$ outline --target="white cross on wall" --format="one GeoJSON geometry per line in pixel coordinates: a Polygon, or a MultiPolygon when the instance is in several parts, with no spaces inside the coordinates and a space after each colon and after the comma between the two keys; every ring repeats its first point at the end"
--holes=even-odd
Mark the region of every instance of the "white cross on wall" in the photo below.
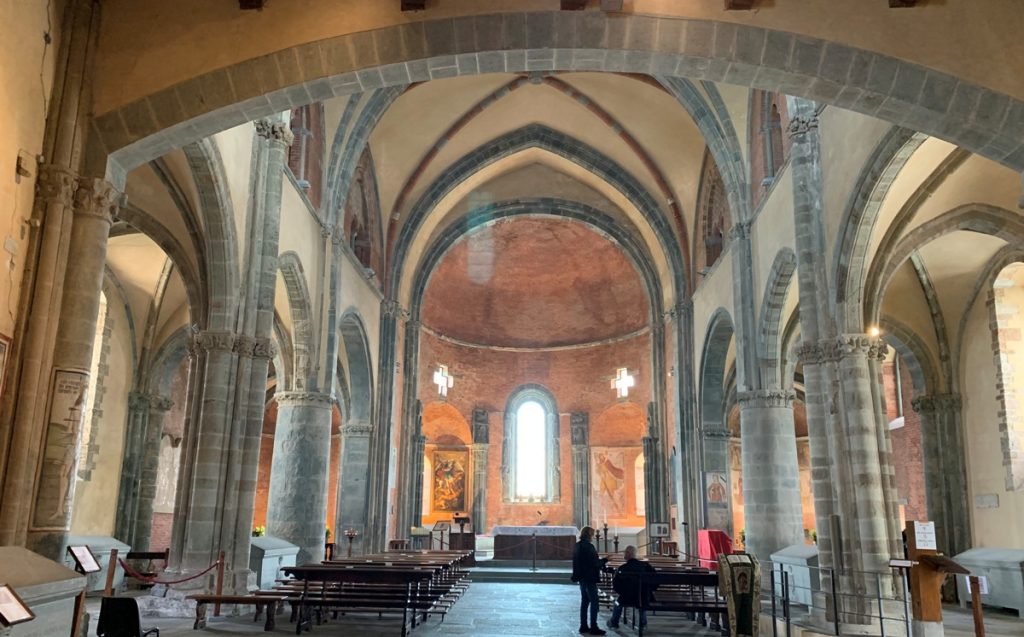
{"type": "Polygon", "coordinates": [[[441,397],[447,397],[448,389],[453,387],[454,383],[454,378],[449,373],[446,365],[439,365],[433,375],[433,381],[438,387],[438,392],[441,397]]]}
{"type": "Polygon", "coordinates": [[[616,390],[618,398],[626,398],[630,388],[635,386],[635,377],[629,374],[627,368],[619,368],[616,373],[615,377],[611,381],[611,388],[616,390]]]}

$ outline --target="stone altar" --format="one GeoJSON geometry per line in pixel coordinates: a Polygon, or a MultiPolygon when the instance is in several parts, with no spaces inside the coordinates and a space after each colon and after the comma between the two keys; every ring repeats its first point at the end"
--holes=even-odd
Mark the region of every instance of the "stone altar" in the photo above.
{"type": "Polygon", "coordinates": [[[495,526],[491,533],[494,537],[494,559],[516,559],[529,560],[534,557],[534,548],[531,539],[535,533],[537,537],[536,554],[537,560],[563,560],[570,559],[580,531],[575,527],[569,526],[495,526]]]}
{"type": "Polygon", "coordinates": [[[70,635],[74,618],[76,598],[85,588],[86,582],[85,576],[21,547],[0,547],[0,581],[9,585],[37,616],[31,621],[0,630],[4,637],[52,637],[58,635],[70,635]]]}

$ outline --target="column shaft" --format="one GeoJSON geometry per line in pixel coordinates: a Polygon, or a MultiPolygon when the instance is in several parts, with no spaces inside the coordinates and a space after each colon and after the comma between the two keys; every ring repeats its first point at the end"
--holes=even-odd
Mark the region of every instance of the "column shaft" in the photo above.
{"type": "Polygon", "coordinates": [[[747,551],[763,561],[770,559],[771,554],[787,546],[803,543],[802,508],[792,402],[793,396],[790,392],[772,391],[757,391],[739,394],[744,513],[747,551]]]}
{"type": "Polygon", "coordinates": [[[60,321],[53,361],[53,376],[33,513],[25,546],[58,561],[64,556],[66,535],[69,531],[86,396],[94,344],[108,237],[119,194],[107,182],[97,179],[80,179],[76,190],[68,262],[75,264],[65,272],[60,314],[60,321]]]}
{"type": "Polygon", "coordinates": [[[590,492],[591,488],[590,480],[589,414],[585,412],[573,412],[570,418],[573,465],[573,480],[574,484],[573,501],[573,513],[574,525],[581,528],[590,525],[590,492]]]}
{"type": "Polygon", "coordinates": [[[173,405],[172,400],[159,396],[151,396],[149,402],[149,412],[139,471],[138,498],[134,527],[130,544],[134,550],[143,551],[148,550],[152,531],[153,507],[156,494],[160,457],[160,446],[166,413],[173,405]]]}
{"type": "Polygon", "coordinates": [[[278,393],[279,406],[275,436],[267,514],[267,534],[300,546],[297,563],[319,562],[322,558],[325,533],[325,521],[327,509],[327,491],[330,450],[331,412],[332,401],[330,395],[301,392],[278,393]]]}
{"type": "Polygon", "coordinates": [[[372,537],[368,538],[370,504],[368,500],[372,426],[364,421],[342,425],[341,471],[338,500],[336,529],[339,535],[350,529],[355,530],[358,535],[353,543],[354,548],[360,552],[366,552],[372,545],[372,537]]]}

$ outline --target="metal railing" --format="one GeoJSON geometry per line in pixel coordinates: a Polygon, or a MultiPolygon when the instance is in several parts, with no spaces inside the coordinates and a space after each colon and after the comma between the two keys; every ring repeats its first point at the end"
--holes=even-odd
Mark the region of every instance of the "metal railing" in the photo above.
{"type": "Polygon", "coordinates": [[[762,589],[762,613],[768,613],[772,618],[772,636],[779,637],[781,623],[785,637],[791,637],[793,624],[836,635],[842,634],[845,628],[860,635],[876,635],[880,637],[902,637],[911,635],[911,602],[906,571],[902,569],[880,572],[859,571],[848,569],[840,571],[831,568],[762,562],[762,572],[767,574],[768,591],[762,589]]]}

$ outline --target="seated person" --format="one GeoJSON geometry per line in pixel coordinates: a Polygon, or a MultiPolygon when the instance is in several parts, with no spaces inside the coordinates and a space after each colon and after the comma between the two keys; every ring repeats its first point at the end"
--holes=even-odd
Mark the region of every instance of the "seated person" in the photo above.
{"type": "Polygon", "coordinates": [[[608,626],[617,629],[624,607],[632,607],[639,608],[641,626],[646,626],[646,608],[653,599],[653,592],[657,585],[644,585],[644,599],[641,605],[639,579],[632,574],[653,573],[657,571],[650,563],[636,559],[636,547],[631,545],[625,548],[624,553],[625,563],[616,569],[612,584],[613,588],[618,595],[608,626]]]}

